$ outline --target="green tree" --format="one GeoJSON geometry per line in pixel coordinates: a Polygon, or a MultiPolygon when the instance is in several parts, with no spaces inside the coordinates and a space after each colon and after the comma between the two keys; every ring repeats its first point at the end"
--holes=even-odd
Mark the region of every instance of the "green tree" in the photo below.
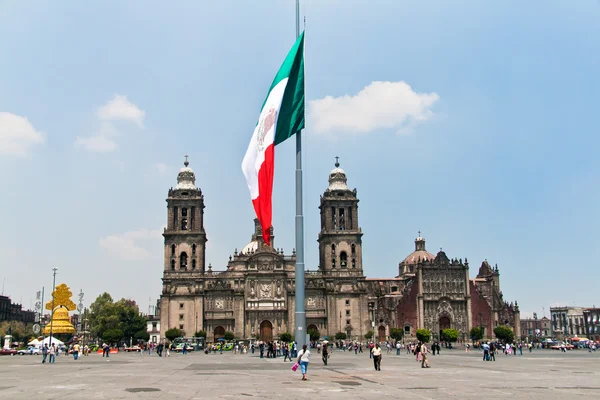
{"type": "Polygon", "coordinates": [[[135,301],[127,299],[122,299],[114,304],[119,322],[119,329],[123,332],[125,340],[128,342],[133,338],[136,333],[147,328],[147,320],[139,311],[139,309],[135,301]]]}
{"type": "Polygon", "coordinates": [[[390,337],[395,340],[398,341],[402,339],[403,337],[403,330],[399,328],[391,328],[390,331],[390,337]]]}
{"type": "Polygon", "coordinates": [[[8,334],[9,330],[12,337],[13,342],[27,342],[34,336],[33,329],[32,330],[33,325],[31,324],[28,325],[20,321],[3,321],[0,325],[0,338],[3,339],[8,334]]]}
{"type": "Polygon", "coordinates": [[[452,342],[456,342],[458,339],[459,334],[458,330],[450,328],[449,328],[442,330],[441,338],[443,341],[452,342]]]}
{"type": "Polygon", "coordinates": [[[105,292],[96,298],[96,300],[90,305],[89,322],[89,327],[92,337],[103,337],[103,333],[108,330],[118,329],[122,331],[125,339],[128,342],[135,337],[136,333],[146,329],[147,320],[139,311],[139,309],[134,300],[124,299],[114,302],[110,294],[105,292]]]}
{"type": "Polygon", "coordinates": [[[290,342],[292,341],[292,337],[291,333],[287,332],[284,332],[280,334],[280,340],[284,342],[290,342]]]}
{"type": "Polygon", "coordinates": [[[483,331],[481,327],[472,327],[470,331],[470,337],[472,341],[478,341],[482,339],[483,337],[483,331]]]}
{"type": "Polygon", "coordinates": [[[201,337],[205,339],[206,339],[207,335],[207,332],[204,330],[199,330],[201,331],[197,331],[194,336],[197,337],[201,337]]]}
{"type": "Polygon", "coordinates": [[[145,330],[140,330],[134,334],[134,338],[139,342],[142,341],[147,342],[149,339],[149,333],[145,330]]]}
{"type": "Polygon", "coordinates": [[[364,335],[365,339],[369,340],[373,338],[374,334],[374,331],[372,330],[370,330],[364,335]]]}
{"type": "Polygon", "coordinates": [[[309,329],[308,332],[311,341],[318,341],[320,338],[320,333],[318,329],[309,329]]]}
{"type": "Polygon", "coordinates": [[[230,341],[234,339],[234,333],[229,331],[226,331],[224,334],[224,338],[226,341],[230,341]]]}
{"type": "Polygon", "coordinates": [[[104,341],[110,344],[115,344],[121,341],[123,337],[123,333],[121,330],[117,329],[109,329],[104,332],[102,338],[104,341]]]}
{"type": "Polygon", "coordinates": [[[177,338],[181,337],[185,334],[184,333],[182,330],[175,328],[171,328],[165,332],[165,336],[168,340],[172,342],[173,341],[177,338]]]}
{"type": "Polygon", "coordinates": [[[346,333],[342,332],[339,332],[335,334],[335,339],[338,340],[345,340],[347,337],[346,333]]]}
{"type": "Polygon", "coordinates": [[[416,334],[418,340],[425,343],[429,342],[431,336],[431,332],[429,330],[425,329],[417,329],[416,334]]]}
{"type": "Polygon", "coordinates": [[[494,329],[494,333],[496,337],[497,338],[505,343],[512,343],[514,339],[514,334],[510,327],[506,326],[499,326],[494,329]]]}

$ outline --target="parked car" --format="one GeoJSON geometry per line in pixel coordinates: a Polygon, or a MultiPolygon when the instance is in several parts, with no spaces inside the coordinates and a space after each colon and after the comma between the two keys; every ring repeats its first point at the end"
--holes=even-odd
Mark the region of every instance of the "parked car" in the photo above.
{"type": "Polygon", "coordinates": [[[17,350],[10,348],[12,349],[0,349],[0,355],[11,355],[13,356],[17,354],[18,353],[17,350]]]}
{"type": "MultiPolygon", "coordinates": [[[[174,352],[182,352],[183,350],[183,343],[179,343],[174,350],[176,351],[174,352]]],[[[192,344],[188,343],[187,342],[187,346],[186,351],[189,352],[194,351],[194,348],[192,344]]]]}
{"type": "Polygon", "coordinates": [[[26,349],[18,350],[18,355],[37,355],[41,354],[41,350],[40,349],[36,347],[31,346],[26,349]]]}

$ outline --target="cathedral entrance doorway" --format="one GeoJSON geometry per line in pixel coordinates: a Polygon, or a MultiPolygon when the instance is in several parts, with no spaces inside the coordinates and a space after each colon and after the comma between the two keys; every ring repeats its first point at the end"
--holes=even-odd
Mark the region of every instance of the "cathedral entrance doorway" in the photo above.
{"type": "Polygon", "coordinates": [[[378,332],[377,341],[380,342],[385,342],[386,340],[386,330],[385,326],[381,325],[380,327],[379,325],[378,332]]]}
{"type": "Polygon", "coordinates": [[[273,340],[273,327],[270,321],[266,320],[260,323],[260,340],[264,342],[269,342],[273,340]]]}
{"type": "Polygon", "coordinates": [[[451,323],[449,318],[445,316],[444,316],[439,319],[439,330],[440,340],[442,337],[442,332],[444,329],[448,329],[451,328],[451,323]]]}
{"type": "Polygon", "coordinates": [[[319,332],[319,331],[316,325],[312,324],[311,324],[307,326],[307,331],[306,329],[307,334],[309,334],[314,331],[319,332]]]}
{"type": "Polygon", "coordinates": [[[225,333],[225,329],[221,326],[217,326],[214,330],[214,341],[216,341],[220,338],[223,338],[225,333]]]}

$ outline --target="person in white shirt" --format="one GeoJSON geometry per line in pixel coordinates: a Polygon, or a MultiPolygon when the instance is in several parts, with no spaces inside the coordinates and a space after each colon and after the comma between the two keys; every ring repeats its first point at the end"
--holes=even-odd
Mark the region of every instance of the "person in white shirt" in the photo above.
{"type": "Polygon", "coordinates": [[[306,381],[307,370],[309,362],[310,355],[310,351],[307,349],[307,345],[305,344],[302,349],[298,354],[297,361],[300,365],[302,374],[303,374],[302,379],[304,381],[306,381]]]}
{"type": "Polygon", "coordinates": [[[375,370],[380,371],[381,360],[382,356],[382,351],[378,343],[375,343],[375,347],[372,349],[372,353],[373,357],[375,370]]]}

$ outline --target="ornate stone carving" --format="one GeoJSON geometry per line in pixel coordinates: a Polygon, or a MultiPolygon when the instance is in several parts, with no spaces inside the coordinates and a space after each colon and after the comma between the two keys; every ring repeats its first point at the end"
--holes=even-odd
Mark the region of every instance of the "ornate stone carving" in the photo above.
{"type": "Polygon", "coordinates": [[[263,298],[270,298],[272,295],[272,288],[270,284],[261,284],[260,287],[260,297],[263,298]]]}
{"type": "Polygon", "coordinates": [[[216,299],[215,300],[215,308],[220,310],[224,308],[224,300],[222,298],[218,298],[216,299]]]}
{"type": "Polygon", "coordinates": [[[437,312],[439,316],[444,316],[442,315],[451,316],[453,315],[453,310],[451,305],[446,301],[441,301],[437,309],[437,312]]]}

